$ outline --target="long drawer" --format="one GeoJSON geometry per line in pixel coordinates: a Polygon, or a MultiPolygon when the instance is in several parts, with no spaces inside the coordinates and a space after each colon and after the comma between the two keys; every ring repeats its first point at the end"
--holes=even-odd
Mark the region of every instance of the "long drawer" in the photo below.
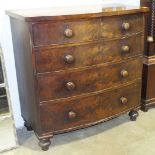
{"type": "Polygon", "coordinates": [[[44,74],[37,76],[38,88],[39,100],[40,102],[45,101],[52,100],[60,98],[70,97],[86,93],[97,91],[111,87],[112,87],[117,84],[122,84],[124,83],[141,77],[142,63],[142,58],[140,57],[136,57],[136,58],[121,62],[113,64],[107,65],[101,65],[82,70],[63,71],[55,73],[44,74]]]}
{"type": "Polygon", "coordinates": [[[140,95],[141,85],[140,81],[128,85],[119,87],[109,91],[105,92],[98,93],[91,96],[87,96],[80,98],[77,99],[73,98],[67,100],[65,99],[60,101],[54,102],[48,102],[46,105],[44,104],[40,106],[40,115],[41,121],[42,131],[46,132],[50,131],[51,132],[65,130],[65,129],[70,130],[74,127],[76,130],[77,126],[78,128],[86,126],[104,119],[110,117],[114,116],[123,112],[129,111],[129,110],[139,106],[140,104],[140,95]]]}
{"type": "Polygon", "coordinates": [[[56,48],[46,48],[36,49],[35,52],[35,57],[36,69],[37,73],[50,72],[52,71],[65,70],[76,68],[81,68],[86,66],[90,66],[104,63],[109,62],[120,61],[121,59],[125,59],[142,53],[144,47],[143,42],[144,38],[143,34],[142,34],[131,37],[125,39],[121,39],[110,41],[101,41],[97,43],[92,43],[84,45],[75,46],[71,46],[56,48]]]}

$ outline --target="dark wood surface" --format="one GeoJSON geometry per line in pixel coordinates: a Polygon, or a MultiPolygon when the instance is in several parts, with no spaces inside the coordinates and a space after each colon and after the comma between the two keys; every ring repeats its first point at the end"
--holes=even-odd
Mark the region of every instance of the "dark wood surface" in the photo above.
{"type": "Polygon", "coordinates": [[[149,107],[155,107],[155,79],[154,81],[155,73],[155,64],[147,65],[149,64],[144,64],[143,67],[143,75],[142,90],[142,109],[143,111],[147,111],[149,107]]]}
{"type": "Polygon", "coordinates": [[[66,21],[58,22],[53,22],[37,23],[32,25],[33,40],[34,46],[48,45],[57,44],[65,44],[72,43],[89,41],[96,40],[98,39],[99,27],[99,19],[94,19],[90,20],[84,20],[70,21],[64,22],[66,21]],[[71,37],[66,37],[65,34],[65,30],[68,30],[66,29],[72,30],[72,34],[73,33],[71,37]]]}
{"type": "Polygon", "coordinates": [[[37,77],[38,85],[38,91],[40,102],[57,99],[60,98],[69,97],[79,95],[84,93],[88,93],[101,90],[118,85],[122,84],[126,82],[131,81],[135,79],[141,78],[142,62],[142,60],[139,56],[134,59],[128,60],[127,61],[114,64],[104,65],[97,66],[82,70],[78,70],[64,71],[56,73],[51,74],[51,73],[42,75],[37,77]],[[75,84],[75,88],[72,90],[68,90],[66,86],[67,82],[72,82],[75,84]],[[121,73],[127,71],[129,75],[126,77],[122,77],[121,73]]]}
{"type": "Polygon", "coordinates": [[[53,22],[37,23],[32,25],[33,41],[34,46],[53,45],[61,44],[65,44],[90,41],[97,40],[101,38],[105,39],[111,39],[118,38],[122,37],[126,35],[130,35],[144,31],[142,26],[144,21],[142,19],[142,14],[137,15],[136,13],[136,15],[132,15],[117,17],[111,17],[107,18],[107,17],[103,18],[88,20],[82,20],[58,22],[53,22]],[[68,37],[65,35],[65,31],[68,29],[72,31],[72,36],[68,37]],[[130,27],[128,28],[130,29],[126,30],[122,27],[123,23],[128,23],[130,27]]]}
{"type": "MultiPolygon", "coordinates": [[[[144,111],[148,111],[148,108],[151,107],[155,107],[155,71],[155,43],[154,41],[152,42],[147,41],[147,39],[145,39],[145,53],[143,69],[143,79],[142,84],[143,82],[142,89],[142,110],[144,111]]],[[[154,8],[152,7],[153,3],[154,0],[141,0],[141,6],[146,6],[150,8],[150,13],[146,16],[147,18],[146,36],[145,38],[148,38],[146,37],[150,36],[155,39],[155,22],[154,11],[155,6],[154,7],[154,8]]],[[[155,5],[155,3],[153,4],[155,5]]]]}
{"type": "Polygon", "coordinates": [[[66,99],[45,104],[44,104],[40,106],[41,118],[42,130],[45,132],[49,132],[49,129],[54,132],[61,132],[70,128],[78,128],[80,125],[81,127],[90,123],[91,123],[102,120],[106,118],[125,111],[128,111],[137,107],[137,103],[140,103],[140,89],[139,89],[141,84],[139,80],[134,83],[123,86],[104,92],[97,93],[90,96],[76,98],[76,99],[72,98],[68,100],[66,99]],[[122,99],[123,97],[127,99],[127,103],[122,103],[121,97],[122,99]],[[70,112],[75,113],[75,116],[71,117],[71,116],[70,112]],[[110,100],[108,99],[111,98],[110,100]]]}
{"type": "Polygon", "coordinates": [[[144,64],[143,69],[144,70],[143,75],[144,73],[143,77],[144,81],[143,84],[143,88],[145,88],[142,92],[143,97],[147,100],[155,98],[155,86],[154,88],[155,84],[154,75],[155,65],[153,65],[149,66],[149,69],[147,65],[144,64]],[[150,81],[152,82],[150,83],[152,84],[148,85],[150,81]],[[145,76],[146,73],[148,76],[145,76]],[[149,87],[149,88],[146,87],[150,86],[149,87]]]}
{"type": "Polygon", "coordinates": [[[115,17],[114,16],[110,17],[106,17],[101,19],[101,29],[100,34],[101,32],[101,38],[106,39],[108,38],[109,39],[119,38],[128,35],[132,35],[136,33],[143,32],[144,30],[142,25],[144,24],[143,16],[142,14],[137,14],[133,15],[127,15],[115,17]],[[129,24],[129,28],[127,29],[123,28],[123,24],[129,24]]]}
{"type": "Polygon", "coordinates": [[[143,53],[144,49],[143,43],[144,37],[142,33],[138,34],[140,35],[135,35],[135,37],[127,37],[122,39],[118,39],[110,41],[98,41],[81,45],[74,45],[59,47],[55,47],[49,46],[46,48],[41,48],[35,49],[35,53],[36,69],[37,73],[52,72],[52,71],[65,70],[79,68],[88,67],[86,66],[91,66],[104,63],[114,62],[122,60],[127,59],[143,53]],[[70,55],[75,59],[71,63],[67,63],[64,58],[69,55],[70,55]],[[128,46],[129,50],[124,50],[123,46],[128,46]]]}
{"type": "Polygon", "coordinates": [[[147,37],[150,36],[152,36],[154,39],[155,31],[155,23],[153,18],[154,14],[153,16],[155,10],[153,10],[152,5],[152,4],[154,0],[141,0],[141,6],[146,6],[150,8],[150,12],[149,12],[145,14],[146,18],[146,22],[145,25],[146,23],[145,36],[145,55],[149,57],[150,56],[151,56],[155,55],[154,48],[155,50],[155,46],[154,41],[152,42],[147,41],[147,37]]]}
{"type": "Polygon", "coordinates": [[[23,19],[30,22],[21,21],[20,15],[14,12],[7,12],[11,17],[12,32],[16,65],[19,91],[22,111],[22,115],[25,120],[25,125],[29,131],[32,128],[40,140],[39,144],[43,150],[47,150],[50,144],[50,138],[56,133],[69,131],[81,128],[107,120],[128,112],[131,120],[136,120],[138,115],[137,110],[140,106],[141,81],[142,67],[142,55],[144,51],[143,41],[144,41],[145,12],[147,12],[149,8],[142,8],[138,9],[101,12],[103,13],[60,16],[38,17],[29,17],[23,16],[23,19]]]}

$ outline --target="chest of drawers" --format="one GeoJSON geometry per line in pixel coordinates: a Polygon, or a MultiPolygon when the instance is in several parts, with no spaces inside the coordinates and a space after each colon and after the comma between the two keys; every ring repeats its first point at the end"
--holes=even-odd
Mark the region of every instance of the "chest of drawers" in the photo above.
{"type": "Polygon", "coordinates": [[[21,10],[13,11],[6,11],[10,16],[14,49],[18,84],[21,106],[22,116],[25,121],[25,125],[29,131],[33,129],[40,141],[39,144],[43,150],[47,150],[50,144],[50,138],[55,134],[65,132],[90,126],[103,121],[113,118],[129,111],[130,120],[136,120],[138,114],[137,110],[140,106],[141,83],[143,46],[144,42],[145,13],[149,10],[145,8],[124,9],[122,10],[102,11],[93,13],[77,14],[54,15],[48,10],[33,10],[25,11],[21,10]]]}

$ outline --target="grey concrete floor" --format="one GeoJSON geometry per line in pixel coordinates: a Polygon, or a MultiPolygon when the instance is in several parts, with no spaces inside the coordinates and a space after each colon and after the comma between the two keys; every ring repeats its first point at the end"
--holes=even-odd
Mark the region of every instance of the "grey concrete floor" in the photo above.
{"type": "Polygon", "coordinates": [[[8,149],[16,147],[16,140],[14,131],[13,122],[12,118],[10,116],[8,117],[3,118],[5,119],[0,118],[0,152],[3,152],[4,150],[8,150],[8,149]]]}
{"type": "Polygon", "coordinates": [[[136,122],[130,122],[128,115],[123,115],[110,121],[106,122],[84,129],[78,130],[73,132],[57,135],[52,139],[52,143],[48,151],[44,152],[40,149],[38,145],[38,141],[33,132],[27,132],[25,129],[20,131],[18,134],[19,138],[20,146],[16,149],[4,153],[1,155],[155,155],[155,109],[151,109],[149,112],[145,113],[140,111],[140,115],[136,122]]]}

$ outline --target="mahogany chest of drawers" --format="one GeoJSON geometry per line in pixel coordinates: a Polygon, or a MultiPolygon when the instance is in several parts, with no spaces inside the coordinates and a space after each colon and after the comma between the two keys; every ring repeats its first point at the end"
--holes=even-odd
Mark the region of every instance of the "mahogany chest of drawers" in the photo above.
{"type": "Polygon", "coordinates": [[[14,11],[6,11],[10,16],[17,74],[18,85],[21,104],[22,117],[25,121],[25,125],[29,131],[33,129],[40,141],[39,144],[43,150],[47,150],[50,144],[50,138],[55,134],[82,128],[113,118],[129,111],[130,120],[136,120],[138,114],[137,110],[140,106],[142,63],[142,57],[144,46],[144,41],[145,13],[149,10],[146,8],[136,8],[134,9],[127,9],[111,11],[103,11],[90,13],[59,15],[51,15],[51,13],[45,15],[49,10],[37,10],[24,11],[20,10],[14,11]]]}

